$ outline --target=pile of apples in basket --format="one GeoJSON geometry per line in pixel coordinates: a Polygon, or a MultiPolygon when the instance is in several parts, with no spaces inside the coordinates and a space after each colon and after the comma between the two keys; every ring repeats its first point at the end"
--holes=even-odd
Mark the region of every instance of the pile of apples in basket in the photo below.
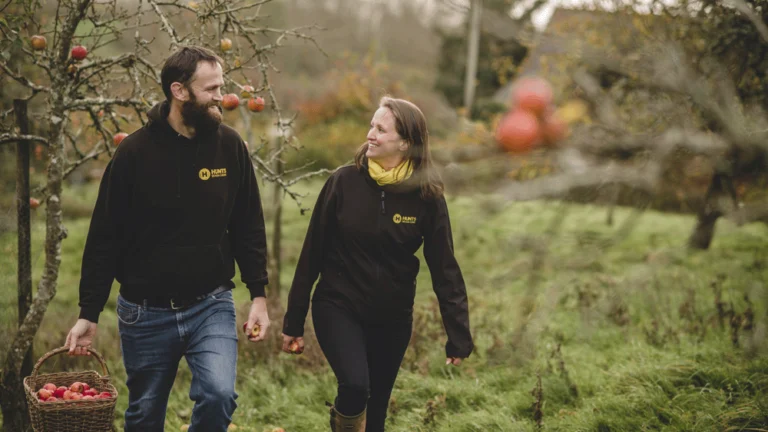
{"type": "Polygon", "coordinates": [[[41,388],[37,390],[36,394],[39,400],[46,403],[73,400],[86,400],[109,399],[115,397],[111,393],[106,391],[100,392],[86,383],[80,382],[74,382],[69,387],[63,386],[57,386],[52,383],[47,383],[41,388]]]}

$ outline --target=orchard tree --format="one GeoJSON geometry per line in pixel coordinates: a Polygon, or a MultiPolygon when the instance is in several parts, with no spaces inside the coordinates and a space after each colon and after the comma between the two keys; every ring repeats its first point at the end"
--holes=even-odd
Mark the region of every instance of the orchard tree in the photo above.
{"type": "Polygon", "coordinates": [[[62,181],[78,167],[96,158],[110,157],[123,137],[146,122],[148,108],[164,98],[160,89],[159,68],[169,54],[183,45],[199,45],[211,48],[224,58],[227,103],[248,115],[271,115],[276,137],[250,138],[251,157],[259,174],[298,202],[300,196],[289,188],[312,173],[286,175],[279,170],[281,156],[295,144],[290,132],[294,118],[281,108],[270,80],[275,70],[271,59],[289,39],[298,39],[314,44],[310,27],[285,30],[267,27],[259,10],[272,0],[210,0],[183,2],[176,0],[141,0],[126,3],[115,0],[61,0],[53,4],[34,1],[8,2],[0,19],[0,75],[4,89],[27,101],[35,129],[23,134],[13,126],[14,109],[2,110],[0,121],[0,146],[24,140],[45,147],[47,164],[45,185],[34,193],[45,204],[46,224],[44,268],[31,306],[3,358],[0,397],[5,431],[28,431],[29,424],[20,371],[24,355],[30,347],[48,306],[56,294],[62,242],[67,236],[62,213],[62,181]]]}
{"type": "Polygon", "coordinates": [[[700,161],[706,167],[708,184],[697,202],[697,223],[689,239],[690,248],[705,249],[711,244],[716,221],[724,215],[739,224],[755,221],[768,221],[768,202],[765,195],[755,194],[749,201],[743,198],[743,185],[765,176],[768,150],[768,118],[765,113],[768,93],[764,79],[768,58],[768,36],[766,3],[761,1],[746,2],[740,0],[731,3],[711,2],[684,2],[671,6],[658,2],[630,5],[617,2],[608,12],[598,11],[607,21],[615,21],[623,35],[614,35],[588,21],[581,38],[567,38],[550,33],[536,37],[523,27],[517,29],[517,39],[526,44],[533,42],[560,46],[567,82],[557,86],[562,105],[555,111],[571,123],[571,135],[548,152],[542,153],[525,149],[524,158],[546,160],[546,173],[528,181],[511,181],[504,175],[514,163],[500,155],[490,136],[487,144],[439,155],[448,165],[448,180],[461,184],[471,183],[478,175],[505,180],[496,182],[496,191],[510,200],[565,198],[584,191],[624,189],[634,191],[634,205],[639,209],[647,208],[671,177],[684,177],[685,162],[700,161]],[[636,29],[631,33],[626,30],[630,25],[636,29]]]}
{"type": "MultiPolygon", "coordinates": [[[[559,54],[542,58],[540,76],[549,80],[551,87],[538,80],[516,80],[508,110],[478,144],[449,149],[435,149],[435,157],[445,165],[444,176],[450,190],[481,185],[493,192],[475,204],[481,213],[493,213],[504,201],[594,199],[605,191],[615,203],[619,190],[626,194],[635,208],[613,232],[612,237],[585,242],[583,254],[598,263],[601,255],[632,232],[643,212],[692,160],[705,168],[697,215],[697,222],[688,242],[691,248],[705,249],[710,245],[717,219],[724,216],[739,224],[757,220],[768,222],[768,203],[765,192],[750,200],[744,199],[735,180],[765,177],[768,148],[768,117],[765,113],[764,79],[768,32],[764,23],[765,2],[748,3],[738,2],[725,5],[715,2],[669,6],[651,4],[655,14],[642,14],[616,6],[609,12],[568,13],[583,29],[563,36],[549,32],[538,36],[521,27],[515,30],[521,44],[546,44],[559,54]],[[622,32],[626,40],[613,39],[608,24],[622,32]],[[570,135],[561,127],[565,121],[569,124],[570,135]],[[598,15],[594,22],[584,19],[598,15]]],[[[541,326],[534,325],[546,308],[538,307],[551,243],[562,231],[569,208],[560,206],[541,235],[522,234],[507,241],[509,254],[530,253],[530,272],[511,336],[515,346],[538,343],[541,326]]],[[[765,336],[755,332],[755,343],[765,345],[765,336]]],[[[745,328],[740,320],[731,323],[745,328]]]]}

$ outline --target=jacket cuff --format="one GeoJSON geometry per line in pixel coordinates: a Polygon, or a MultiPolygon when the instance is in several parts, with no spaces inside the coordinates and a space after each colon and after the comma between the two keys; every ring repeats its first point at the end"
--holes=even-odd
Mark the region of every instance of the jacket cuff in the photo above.
{"type": "Polygon", "coordinates": [[[92,308],[81,307],[79,317],[81,319],[85,319],[89,321],[94,323],[98,323],[98,319],[101,312],[100,310],[92,308]]]}
{"type": "Polygon", "coordinates": [[[258,284],[250,285],[251,284],[247,285],[247,287],[250,292],[251,301],[252,299],[259,297],[266,297],[265,286],[265,285],[258,284]]]}
{"type": "Polygon", "coordinates": [[[470,341],[468,346],[461,348],[450,342],[447,342],[445,347],[446,357],[461,358],[468,358],[474,349],[474,344],[470,341]]]}
{"type": "Polygon", "coordinates": [[[283,330],[283,334],[294,337],[303,337],[304,333],[304,326],[302,322],[299,326],[295,323],[291,322],[291,320],[288,316],[288,314],[284,317],[283,330]]]}

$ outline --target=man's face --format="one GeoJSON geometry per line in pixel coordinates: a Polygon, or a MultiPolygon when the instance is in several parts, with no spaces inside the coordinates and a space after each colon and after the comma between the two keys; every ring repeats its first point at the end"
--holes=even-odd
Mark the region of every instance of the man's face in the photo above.
{"type": "Polygon", "coordinates": [[[222,111],[220,104],[222,99],[221,90],[224,84],[222,68],[220,64],[202,61],[198,63],[197,70],[186,87],[188,91],[189,99],[182,104],[181,112],[184,123],[198,131],[208,131],[217,129],[222,120],[222,111]]]}

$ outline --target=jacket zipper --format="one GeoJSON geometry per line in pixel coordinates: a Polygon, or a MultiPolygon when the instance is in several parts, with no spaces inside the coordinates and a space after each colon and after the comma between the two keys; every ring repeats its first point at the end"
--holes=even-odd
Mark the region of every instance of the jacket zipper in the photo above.
{"type": "MultiPolygon", "coordinates": [[[[381,190],[381,214],[384,215],[386,214],[385,205],[385,191],[381,190]]],[[[376,280],[378,281],[380,278],[380,260],[377,260],[376,267],[376,280]]],[[[377,232],[381,235],[381,216],[377,220],[377,232]]],[[[380,244],[378,248],[381,248],[380,244]]]]}
{"type": "Polygon", "coordinates": [[[381,213],[382,215],[386,214],[385,207],[385,191],[382,190],[381,193],[381,213]]]}

